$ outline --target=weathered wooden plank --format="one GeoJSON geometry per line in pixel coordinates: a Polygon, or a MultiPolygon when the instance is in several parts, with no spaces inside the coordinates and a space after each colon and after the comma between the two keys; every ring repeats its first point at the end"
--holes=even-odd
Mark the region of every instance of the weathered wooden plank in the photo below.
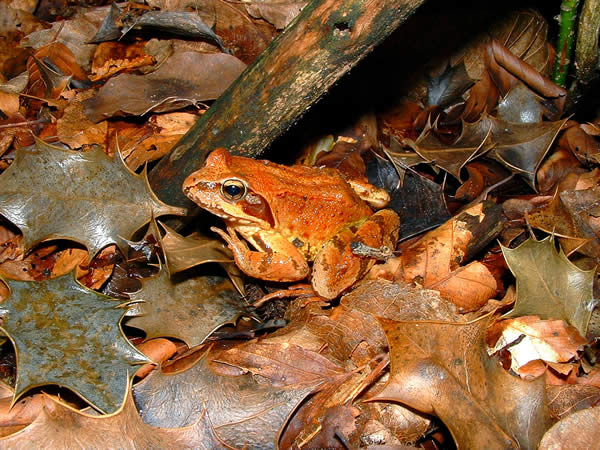
{"type": "Polygon", "coordinates": [[[253,157],[260,155],[275,139],[288,129],[341,77],[411,15],[424,0],[313,0],[287,29],[263,52],[213,105],[178,143],[169,155],[162,159],[149,175],[151,186],[162,200],[173,205],[191,206],[181,191],[181,185],[187,175],[201,167],[208,153],[218,147],[226,147],[236,154],[253,157]]]}

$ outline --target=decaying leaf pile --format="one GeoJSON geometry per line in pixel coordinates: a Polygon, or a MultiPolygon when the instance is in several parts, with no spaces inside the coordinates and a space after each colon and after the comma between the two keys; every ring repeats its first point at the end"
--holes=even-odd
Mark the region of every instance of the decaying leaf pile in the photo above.
{"type": "MultiPolygon", "coordinates": [[[[537,10],[509,12],[459,45],[453,54],[433,55],[424,70],[396,74],[404,94],[374,101],[341,127],[321,123],[326,132],[298,144],[297,163],[332,167],[386,189],[401,220],[399,245],[394,249],[366,249],[381,258],[365,278],[334,301],[304,297],[259,301],[264,295],[289,286],[248,278],[238,270],[226,245],[208,229],[219,220],[205,213],[192,220],[181,220],[186,211],[163,203],[150,190],[145,174],[301,10],[306,1],[236,2],[217,0],[128,3],[15,0],[0,3],[0,272],[2,279],[0,373],[3,381],[0,414],[0,447],[171,448],[358,448],[378,445],[435,448],[588,448],[597,446],[600,421],[600,367],[596,367],[598,324],[594,311],[600,286],[597,271],[600,254],[600,119],[581,111],[565,115],[566,91],[549,80],[555,54],[551,26],[537,10]],[[176,231],[163,222],[186,224],[176,231]]],[[[402,43],[421,53],[417,40],[402,43]]]]}

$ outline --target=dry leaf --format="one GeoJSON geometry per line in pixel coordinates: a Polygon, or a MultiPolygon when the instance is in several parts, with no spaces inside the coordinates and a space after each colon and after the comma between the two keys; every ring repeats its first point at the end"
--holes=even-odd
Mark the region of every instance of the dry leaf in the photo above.
{"type": "Polygon", "coordinates": [[[193,366],[185,371],[173,374],[165,374],[156,371],[134,387],[134,398],[144,422],[151,425],[171,428],[185,426],[193,423],[201,417],[204,409],[210,412],[210,419],[217,435],[228,444],[238,448],[246,445],[251,448],[275,449],[278,433],[289,415],[315,387],[278,389],[266,383],[260,384],[250,374],[233,377],[215,375],[207,365],[206,359],[202,358],[193,366]]]}
{"type": "Polygon", "coordinates": [[[105,83],[96,96],[84,102],[85,114],[91,121],[96,122],[109,117],[126,114],[141,115],[151,112],[164,112],[176,110],[191,105],[196,105],[203,101],[216,99],[244,70],[245,64],[233,56],[223,53],[208,53],[182,52],[172,56],[157,70],[147,75],[121,74],[112,78],[105,83]]]}
{"type": "Polygon", "coordinates": [[[105,147],[107,141],[108,123],[105,121],[95,124],[85,116],[82,102],[93,95],[93,90],[88,90],[77,94],[69,102],[67,106],[64,110],[61,118],[57,120],[57,134],[61,142],[66,144],[72,149],[78,149],[84,146],[95,144],[105,147]]]}
{"type": "Polygon", "coordinates": [[[316,352],[311,351],[294,344],[262,342],[250,342],[219,353],[215,358],[217,362],[237,367],[245,373],[250,372],[256,376],[260,376],[269,380],[273,386],[280,387],[295,385],[300,386],[306,386],[324,382],[332,382],[335,378],[345,374],[344,370],[316,352]]]}
{"type": "Polygon", "coordinates": [[[501,330],[499,339],[489,351],[490,355],[506,347],[512,356],[511,361],[511,368],[515,373],[519,373],[519,369],[530,361],[539,360],[556,363],[565,362],[578,357],[578,351],[582,351],[584,346],[587,342],[574,327],[568,326],[561,320],[542,320],[534,316],[523,316],[518,318],[503,321],[494,325],[495,333],[501,330]]]}
{"type": "Polygon", "coordinates": [[[255,18],[261,18],[270,23],[278,29],[283,29],[296,17],[308,2],[304,0],[269,0],[265,1],[261,0],[257,0],[246,4],[245,5],[246,9],[251,16],[255,18]]]}
{"type": "Polygon", "coordinates": [[[144,51],[146,42],[136,42],[128,45],[118,42],[102,42],[96,48],[93,56],[90,80],[97,81],[109,77],[119,72],[130,69],[134,69],[155,63],[153,57],[144,51]]]}
{"type": "Polygon", "coordinates": [[[461,266],[473,251],[473,246],[480,248],[500,231],[502,221],[499,207],[490,203],[479,203],[464,211],[441,226],[427,233],[411,246],[404,250],[400,258],[402,273],[394,275],[410,282],[415,282],[427,289],[437,290],[446,298],[450,300],[464,311],[475,311],[496,294],[497,282],[488,268],[478,261],[473,261],[466,265],[461,266]]]}
{"type": "Polygon", "coordinates": [[[589,449],[596,448],[600,437],[600,407],[595,407],[582,410],[572,414],[561,420],[548,430],[541,442],[539,448],[540,450],[579,449],[589,449]]]}
{"type": "Polygon", "coordinates": [[[536,448],[543,434],[550,425],[543,380],[539,379],[532,382],[523,381],[511,376],[493,359],[487,355],[484,335],[490,317],[470,323],[450,323],[426,321],[398,322],[380,318],[390,345],[391,372],[390,380],[385,389],[371,400],[390,400],[400,402],[425,413],[436,415],[448,426],[459,448],[536,448]]]}

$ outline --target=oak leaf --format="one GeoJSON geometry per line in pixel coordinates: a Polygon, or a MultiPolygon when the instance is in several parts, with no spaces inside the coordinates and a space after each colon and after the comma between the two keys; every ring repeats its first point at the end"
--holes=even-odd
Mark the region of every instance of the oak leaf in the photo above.
{"type": "Polygon", "coordinates": [[[120,322],[126,311],[124,305],[115,300],[84,287],[76,281],[74,272],[43,282],[8,281],[10,296],[0,304],[1,330],[10,338],[14,345],[17,356],[17,376],[14,397],[15,401],[31,388],[42,385],[55,384],[71,389],[99,410],[108,413],[113,413],[121,407],[136,369],[136,365],[152,362],[131,345],[120,328],[120,322]]]}
{"type": "Polygon", "coordinates": [[[551,428],[544,435],[539,447],[540,450],[551,450],[583,448],[596,448],[600,439],[600,407],[592,407],[576,412],[559,421],[551,428]]]}
{"type": "Polygon", "coordinates": [[[92,257],[105,246],[114,243],[122,244],[120,237],[127,239],[150,219],[165,214],[182,214],[184,209],[169,206],[163,203],[152,193],[144,176],[131,173],[119,157],[108,158],[100,148],[85,152],[67,151],[38,141],[35,148],[18,150],[13,163],[0,177],[0,213],[20,228],[23,233],[26,249],[44,240],[62,238],[75,240],[85,245],[92,257]]]}
{"type": "Polygon", "coordinates": [[[541,241],[528,240],[515,249],[510,249],[502,245],[502,250],[508,266],[516,278],[517,298],[514,308],[505,316],[514,317],[530,315],[536,315],[543,319],[562,319],[576,328],[582,336],[586,335],[589,320],[596,303],[593,296],[594,270],[588,271],[583,271],[569,261],[563,252],[558,253],[554,247],[554,241],[551,236],[541,241]]]}
{"type": "Polygon", "coordinates": [[[372,400],[388,400],[397,401],[424,413],[438,416],[448,427],[454,438],[458,448],[536,448],[543,434],[550,425],[550,417],[547,409],[543,378],[528,382],[509,375],[497,361],[489,357],[486,350],[485,333],[490,317],[486,317],[470,323],[440,322],[430,320],[416,321],[397,321],[379,319],[389,341],[391,367],[389,384],[372,400]]]}

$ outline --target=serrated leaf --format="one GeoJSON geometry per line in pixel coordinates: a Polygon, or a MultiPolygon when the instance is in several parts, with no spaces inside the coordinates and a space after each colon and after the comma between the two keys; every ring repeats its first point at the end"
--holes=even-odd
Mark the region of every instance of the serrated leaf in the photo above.
{"type": "Polygon", "coordinates": [[[490,139],[490,129],[489,124],[482,123],[481,126],[477,126],[481,121],[471,124],[463,122],[463,129],[460,136],[451,144],[445,143],[439,140],[435,134],[436,124],[432,125],[428,124],[414,143],[409,140],[405,140],[415,151],[419,155],[426,161],[433,161],[435,165],[445,170],[460,180],[460,172],[463,166],[470,160],[478,154],[489,150],[492,146],[490,139]]]}
{"type": "Polygon", "coordinates": [[[562,127],[568,119],[552,122],[543,122],[535,124],[517,124],[502,121],[486,114],[480,121],[490,122],[491,140],[494,145],[488,156],[498,161],[514,173],[520,174],[531,187],[535,188],[535,175],[538,167],[547,153],[562,127]]]}
{"type": "Polygon", "coordinates": [[[596,304],[593,295],[594,270],[588,271],[583,271],[570,262],[563,252],[558,253],[554,246],[554,241],[551,236],[541,241],[529,239],[518,247],[513,249],[502,246],[502,250],[508,266],[516,279],[517,298],[514,308],[505,316],[514,317],[533,315],[538,316],[542,319],[563,319],[577,329],[581,335],[585,337],[592,310],[596,304]]]}
{"type": "Polygon", "coordinates": [[[65,150],[37,141],[35,148],[18,150],[13,163],[0,177],[0,213],[20,228],[23,233],[26,249],[44,240],[60,238],[71,239],[84,244],[92,257],[102,248],[113,243],[121,244],[121,238],[128,239],[138,229],[154,217],[166,214],[184,214],[184,209],[169,206],[161,202],[152,192],[145,177],[130,172],[119,157],[110,158],[100,149],[83,152],[65,150]]]}
{"type": "Polygon", "coordinates": [[[245,295],[244,275],[233,261],[233,254],[223,242],[219,240],[208,238],[199,234],[195,234],[190,236],[183,236],[179,234],[174,230],[159,222],[166,233],[161,239],[161,246],[164,252],[167,272],[171,275],[198,265],[213,262],[219,263],[225,271],[236,288],[241,295],[245,295]]]}
{"type": "Polygon", "coordinates": [[[161,238],[161,245],[165,254],[166,267],[171,275],[192,267],[209,262],[226,263],[233,261],[233,256],[231,252],[221,241],[209,238],[200,235],[183,237],[174,230],[160,222],[158,222],[166,232],[165,236],[161,238]]]}
{"type": "Polygon", "coordinates": [[[9,336],[14,345],[17,358],[17,375],[14,400],[33,387],[54,384],[66,387],[74,391],[100,411],[111,413],[116,411],[121,407],[137,366],[151,361],[131,345],[120,328],[120,322],[125,313],[123,306],[117,301],[84,287],[75,280],[75,272],[43,282],[6,281],[11,291],[9,297],[0,304],[0,315],[3,325],[0,329],[9,336]]]}
{"type": "Polygon", "coordinates": [[[244,303],[227,279],[215,276],[176,277],[170,279],[166,271],[162,270],[157,276],[143,280],[143,289],[128,296],[133,300],[144,300],[129,309],[128,316],[134,316],[128,321],[128,325],[143,329],[148,340],[155,337],[174,337],[182,340],[191,347],[201,344],[214,330],[225,324],[233,322],[244,310],[244,303]]]}
{"type": "Polygon", "coordinates": [[[238,448],[246,446],[250,448],[271,449],[277,448],[276,442],[280,429],[296,406],[317,386],[282,389],[276,388],[266,383],[260,383],[250,374],[235,376],[221,376],[214,373],[208,366],[205,356],[193,366],[187,370],[175,374],[153,373],[134,387],[134,397],[136,404],[145,423],[162,427],[182,427],[197,421],[205,407],[210,413],[210,419],[218,436],[228,444],[238,448]]]}
{"type": "Polygon", "coordinates": [[[45,404],[39,416],[23,430],[16,434],[0,439],[0,448],[20,449],[41,448],[100,449],[105,448],[132,449],[166,448],[173,449],[187,449],[192,448],[204,450],[228,448],[215,435],[209,420],[209,414],[205,409],[193,426],[182,428],[158,428],[144,423],[137,412],[132,398],[129,394],[123,408],[117,414],[99,417],[83,413],[65,406],[52,397],[44,394],[42,398],[45,404]]]}
{"type": "Polygon", "coordinates": [[[458,323],[462,318],[456,314],[454,322],[440,322],[425,318],[421,321],[394,321],[386,319],[379,319],[390,345],[390,380],[384,389],[373,400],[390,400],[402,403],[424,413],[436,415],[447,425],[459,448],[519,448],[534,449],[551,422],[546,402],[544,378],[539,378],[531,382],[521,380],[508,374],[498,362],[487,355],[485,339],[485,332],[491,317],[472,322],[458,323]]]}
{"type": "Polygon", "coordinates": [[[455,142],[448,144],[441,141],[435,135],[435,125],[426,127],[417,140],[410,146],[425,160],[434,161],[436,165],[460,179],[460,170],[470,160],[485,153],[525,179],[531,186],[535,188],[535,172],[567,119],[554,122],[543,122],[535,124],[512,123],[506,122],[485,114],[477,122],[471,123],[463,122],[463,128],[460,136],[455,142]]]}

